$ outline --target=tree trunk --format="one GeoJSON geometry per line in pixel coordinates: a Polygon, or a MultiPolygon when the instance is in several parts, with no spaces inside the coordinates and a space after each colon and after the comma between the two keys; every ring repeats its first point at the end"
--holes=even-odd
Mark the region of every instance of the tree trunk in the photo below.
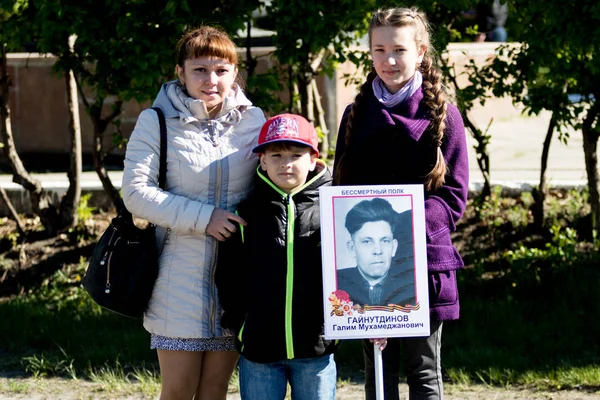
{"type": "Polygon", "coordinates": [[[306,119],[314,126],[316,126],[315,113],[315,105],[316,107],[314,93],[312,89],[312,84],[316,80],[312,79],[306,82],[306,90],[305,94],[306,98],[306,119]]]}
{"type": "MultiPolygon", "coordinates": [[[[306,60],[302,65],[302,70],[299,75],[298,80],[298,86],[300,98],[302,114],[310,123],[316,126],[315,114],[316,100],[314,96],[313,84],[316,85],[315,77],[316,77],[326,51],[323,48],[318,54],[306,54],[306,60]]],[[[319,100],[320,103],[320,95],[319,100]]]]}
{"type": "Polygon", "coordinates": [[[484,198],[491,194],[490,164],[490,161],[488,148],[489,140],[489,136],[476,127],[469,118],[466,113],[461,110],[461,113],[466,126],[468,127],[478,144],[475,147],[477,163],[484,179],[484,185],[482,189],[481,196],[484,198]]]}
{"type": "Polygon", "coordinates": [[[597,144],[599,136],[598,128],[594,129],[594,123],[598,117],[599,111],[595,103],[587,114],[582,126],[583,142],[583,146],[585,158],[585,162],[590,196],[592,233],[594,240],[597,238],[597,233],[600,226],[600,209],[599,180],[597,164],[597,144]]]}
{"type": "Polygon", "coordinates": [[[23,165],[21,160],[17,152],[12,131],[10,119],[9,92],[10,81],[9,79],[6,58],[6,46],[2,44],[0,46],[0,131],[4,146],[4,152],[10,164],[13,174],[13,182],[17,183],[24,187],[29,193],[33,212],[40,217],[41,222],[48,234],[52,236],[56,234],[57,230],[58,221],[56,209],[52,203],[50,198],[43,189],[39,180],[31,177],[23,165]]]}
{"type": "Polygon", "coordinates": [[[554,130],[556,126],[556,119],[554,113],[553,113],[548,127],[546,136],[543,145],[543,149],[541,157],[541,164],[539,188],[534,199],[533,212],[534,225],[537,229],[541,229],[543,227],[545,215],[544,210],[545,197],[547,193],[546,182],[546,173],[548,161],[549,151],[554,130]]]}
{"type": "Polygon", "coordinates": [[[92,154],[95,170],[100,180],[104,190],[111,200],[114,206],[118,208],[121,201],[121,197],[119,191],[115,188],[110,179],[105,168],[104,162],[105,154],[103,150],[103,137],[109,123],[120,114],[122,107],[122,101],[118,100],[115,104],[113,113],[105,119],[101,117],[104,99],[98,98],[90,108],[89,112],[91,117],[94,130],[92,154]]]}
{"type": "Polygon", "coordinates": [[[292,85],[293,90],[291,98],[295,100],[296,110],[293,110],[293,108],[290,109],[290,112],[294,113],[294,112],[298,114],[303,115],[302,104],[300,97],[299,90],[299,86],[297,82],[293,82],[292,85]]]}
{"type": "Polygon", "coordinates": [[[294,100],[295,95],[297,91],[296,90],[296,86],[293,79],[293,70],[291,65],[289,66],[288,67],[288,91],[289,95],[288,112],[293,112],[294,100]]]}
{"type": "Polygon", "coordinates": [[[309,122],[314,123],[314,114],[308,109],[314,105],[310,102],[309,93],[309,89],[310,79],[308,79],[304,73],[300,73],[298,77],[297,87],[299,96],[300,106],[300,114],[308,120],[309,122]],[[311,113],[313,117],[311,121],[311,113]]]}
{"type": "Polygon", "coordinates": [[[17,226],[17,229],[20,234],[24,236],[26,234],[26,230],[25,226],[19,216],[11,201],[3,187],[0,187],[0,194],[8,209],[11,215],[15,221],[17,226]]]}
{"type": "Polygon", "coordinates": [[[255,69],[258,63],[256,59],[252,56],[251,45],[251,38],[252,18],[251,14],[248,14],[247,19],[247,24],[246,22],[247,27],[246,48],[246,62],[247,80],[254,75],[255,69]]]}
{"type": "Polygon", "coordinates": [[[329,130],[325,118],[325,113],[321,102],[322,98],[319,92],[317,83],[314,79],[311,83],[311,87],[313,95],[313,99],[317,113],[317,117],[319,122],[323,136],[319,147],[320,147],[319,151],[322,159],[327,160],[329,155],[329,130]]]}
{"type": "Polygon", "coordinates": [[[70,228],[76,226],[78,222],[78,215],[77,210],[81,195],[81,184],[82,161],[81,134],[77,88],[73,72],[70,70],[64,74],[67,94],[67,102],[69,113],[69,132],[71,144],[69,169],[67,173],[69,181],[69,186],[67,191],[60,204],[60,216],[61,228],[70,228]]]}
{"type": "MultiPolygon", "coordinates": [[[[484,181],[484,185],[480,194],[482,198],[488,197],[491,193],[490,164],[490,160],[488,148],[490,137],[487,133],[488,128],[485,133],[476,127],[467,115],[469,110],[459,101],[459,110],[466,126],[470,131],[477,143],[475,148],[478,166],[482,174],[484,181]]],[[[461,90],[456,79],[455,74],[446,74],[448,75],[456,93],[456,97],[460,99],[460,94],[461,90]]],[[[450,68],[442,58],[445,67],[449,69],[450,68]]]]}

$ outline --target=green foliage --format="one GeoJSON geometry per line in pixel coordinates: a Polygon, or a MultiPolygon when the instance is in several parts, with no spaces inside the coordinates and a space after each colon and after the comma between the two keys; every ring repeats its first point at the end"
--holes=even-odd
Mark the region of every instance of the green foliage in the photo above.
{"type": "Polygon", "coordinates": [[[86,375],[92,382],[99,383],[104,390],[112,392],[117,392],[126,393],[131,391],[132,384],[137,383],[141,391],[148,395],[155,396],[160,392],[160,377],[158,371],[153,365],[147,367],[145,363],[138,367],[132,367],[122,364],[118,358],[113,362],[97,367],[87,366],[86,375]]]}
{"type": "Polygon", "coordinates": [[[598,51],[591,38],[600,36],[600,8],[595,0],[579,0],[572,5],[580,11],[577,23],[573,24],[561,1],[553,1],[541,3],[522,0],[513,0],[508,3],[521,12],[513,14],[518,23],[513,25],[515,38],[522,44],[516,46],[509,44],[501,47],[490,65],[482,69],[477,76],[471,75],[473,82],[483,86],[488,86],[496,96],[508,95],[524,105],[530,114],[538,114],[543,110],[552,111],[557,119],[560,127],[571,126],[578,130],[581,126],[581,115],[585,115],[586,109],[598,99],[598,84],[600,80],[600,69],[595,61],[598,57],[598,51]],[[574,102],[568,98],[569,94],[581,94],[581,101],[574,102]]]}
{"type": "Polygon", "coordinates": [[[590,213],[589,192],[587,188],[582,190],[575,189],[571,190],[564,194],[559,192],[553,193],[547,200],[545,205],[546,209],[545,216],[549,225],[557,225],[559,224],[563,226],[571,225],[575,222],[573,217],[581,214],[585,215],[590,213]]]}
{"type": "Polygon", "coordinates": [[[479,198],[474,201],[473,205],[474,209],[482,223],[488,226],[499,227],[508,224],[514,229],[527,226],[531,221],[531,213],[529,209],[533,202],[532,194],[527,192],[522,193],[518,198],[507,197],[502,195],[502,186],[493,186],[491,195],[484,198],[479,198]]]}
{"type": "MultiPolygon", "coordinates": [[[[599,361],[597,357],[598,347],[583,338],[600,334],[599,329],[590,326],[587,321],[600,317],[596,305],[600,299],[594,284],[600,277],[599,271],[592,266],[599,262],[597,256],[595,261],[580,262],[576,265],[555,264],[550,271],[538,271],[537,276],[533,276],[526,262],[517,261],[506,268],[506,274],[482,279],[472,274],[470,270],[461,272],[461,319],[455,322],[444,332],[445,338],[444,362],[462,382],[466,381],[483,382],[490,385],[501,386],[508,384],[534,384],[547,387],[557,383],[565,388],[576,387],[589,378],[569,380],[556,376],[556,369],[588,371],[598,370],[599,361]]],[[[529,260],[543,261],[545,254],[531,252],[529,260]]],[[[596,375],[591,384],[596,386],[600,385],[600,381],[596,375]]],[[[579,377],[583,376],[582,372],[574,372],[579,377]]]]}
{"type": "Polygon", "coordinates": [[[20,235],[18,231],[13,231],[8,233],[7,233],[5,237],[11,243],[11,247],[15,247],[19,241],[20,235]]]}
{"type": "MultiPolygon", "coordinates": [[[[34,43],[40,53],[51,53],[58,57],[53,69],[62,72],[72,70],[81,86],[85,86],[91,94],[91,99],[87,112],[99,119],[104,101],[108,96],[115,96],[117,101],[133,99],[141,102],[153,99],[164,80],[172,79],[176,61],[175,44],[186,29],[204,24],[220,26],[231,33],[242,26],[245,15],[259,4],[259,0],[209,0],[201,2],[168,0],[159,4],[148,0],[129,0],[114,2],[100,2],[89,0],[74,2],[65,2],[57,0],[43,0],[34,2],[2,0],[0,9],[13,9],[14,13],[3,16],[5,20],[0,27],[0,34],[14,49],[26,43],[34,43]],[[76,38],[73,51],[69,49],[68,40],[74,34],[76,38]]],[[[117,134],[117,145],[123,145],[117,134]]]]}
{"type": "MultiPolygon", "coordinates": [[[[274,26],[277,32],[275,43],[277,48],[276,55],[282,64],[291,65],[302,70],[317,54],[331,46],[335,53],[342,52],[357,39],[357,34],[365,33],[368,12],[375,9],[374,1],[350,0],[335,1],[329,0],[323,0],[308,2],[301,0],[274,0],[266,8],[269,17],[278,22],[274,26]],[[300,37],[297,32],[303,32],[300,37]]],[[[325,66],[332,59],[328,58],[324,60],[325,66]]]]}
{"type": "MultiPolygon", "coordinates": [[[[220,25],[226,30],[233,31],[243,26],[244,17],[259,4],[259,0],[229,0],[181,1],[169,0],[159,3],[147,0],[130,0],[101,2],[92,0],[69,2],[57,0],[30,1],[0,24],[0,36],[14,47],[33,42],[40,53],[50,53],[57,57],[53,69],[59,73],[73,72],[86,110],[92,120],[94,139],[101,144],[108,125],[121,113],[123,101],[134,100],[141,102],[154,98],[163,82],[172,78],[176,62],[175,45],[186,29],[203,24],[220,25]],[[105,100],[111,96],[115,96],[111,113],[106,113],[105,100]]],[[[93,148],[95,168],[102,172],[105,154],[101,146],[93,148]]],[[[109,179],[103,176],[107,193],[115,205],[120,201],[109,179]]],[[[117,147],[124,142],[116,134],[115,140],[117,147]]]]}
{"type": "Polygon", "coordinates": [[[273,67],[264,73],[251,75],[247,80],[247,94],[253,103],[259,106],[267,116],[272,116],[280,113],[285,110],[285,106],[279,98],[278,94],[284,89],[281,81],[280,71],[275,67],[273,67]]]}
{"type": "MultiPolygon", "coordinates": [[[[308,108],[314,105],[309,104],[307,92],[311,83],[317,75],[323,73],[332,74],[337,62],[345,59],[348,47],[353,43],[366,31],[368,12],[374,9],[375,1],[351,0],[320,0],[308,2],[301,0],[274,0],[264,6],[269,18],[262,22],[277,32],[273,42],[276,47],[275,55],[281,64],[289,68],[287,76],[290,87],[297,85],[299,92],[302,115],[308,116],[308,108]]],[[[324,132],[326,127],[321,127],[324,132]]]]}
{"type": "Polygon", "coordinates": [[[23,11],[27,6],[28,0],[0,0],[0,22],[3,22],[15,15],[17,15],[23,11]]]}
{"type": "MultiPolygon", "coordinates": [[[[568,228],[563,228],[555,225],[551,227],[552,237],[552,241],[545,244],[544,248],[532,248],[521,245],[515,250],[506,250],[502,256],[514,269],[520,266],[530,269],[537,260],[542,260],[546,263],[557,264],[571,264],[578,261],[578,253],[576,252],[577,238],[577,233],[574,229],[568,228]]],[[[536,280],[539,280],[539,276],[536,276],[536,280]]]]}
{"type": "Polygon", "coordinates": [[[103,310],[93,302],[80,285],[87,261],[83,259],[78,265],[68,265],[43,282],[40,287],[31,289],[8,301],[0,302],[0,318],[12,323],[0,325],[0,336],[11,339],[3,344],[4,350],[10,353],[22,354],[24,366],[32,373],[52,375],[71,376],[70,371],[82,371],[90,365],[101,366],[108,362],[112,363],[119,357],[128,360],[129,364],[140,365],[144,362],[154,362],[155,356],[150,350],[148,344],[148,336],[141,326],[141,321],[122,317],[103,310]]]}
{"type": "Polygon", "coordinates": [[[112,136],[112,144],[114,148],[124,149],[128,141],[128,139],[124,137],[122,132],[121,129],[121,121],[118,117],[116,119],[112,121],[112,123],[115,129],[112,136]]]}
{"type": "Polygon", "coordinates": [[[589,207],[581,207],[585,195],[578,191],[550,193],[546,202],[555,213],[549,221],[550,227],[548,234],[535,231],[530,224],[524,225],[511,215],[524,215],[533,202],[531,194],[526,193],[513,197],[501,196],[500,189],[495,189],[485,205],[480,199],[470,202],[467,231],[460,234],[462,245],[461,253],[468,268],[458,273],[461,309],[461,318],[444,331],[445,344],[443,357],[448,377],[455,383],[483,382],[493,386],[518,385],[533,385],[545,388],[574,388],[586,381],[595,386],[600,384],[599,376],[588,372],[598,370],[598,346],[589,342],[586,337],[600,335],[600,329],[589,325],[589,321],[600,318],[600,294],[597,290],[597,283],[600,279],[600,247],[580,237],[575,228],[589,217],[589,207]]]}
{"type": "Polygon", "coordinates": [[[31,5],[25,18],[31,23],[30,34],[41,52],[53,53],[59,57],[56,68],[62,71],[72,69],[83,83],[87,84],[99,99],[114,95],[123,100],[134,99],[141,101],[153,98],[162,82],[172,77],[175,60],[174,44],[187,27],[208,23],[220,25],[229,30],[240,28],[245,11],[256,2],[206,1],[202,3],[183,1],[167,1],[160,5],[155,2],[134,0],[100,3],[90,0],[70,4],[54,0],[45,0],[31,5]],[[73,54],[66,46],[66,39],[72,34],[78,35],[73,54]]]}
{"type": "Polygon", "coordinates": [[[97,208],[89,206],[89,200],[91,199],[92,193],[86,193],[81,196],[80,201],[77,208],[77,212],[78,220],[84,222],[92,217],[97,208]]]}
{"type": "Polygon", "coordinates": [[[344,62],[346,59],[350,61],[357,67],[355,71],[351,73],[344,73],[342,76],[346,86],[352,85],[358,87],[363,84],[367,73],[372,69],[372,62],[370,54],[368,51],[356,50],[348,50],[345,55],[341,55],[339,58],[339,62],[344,62]]]}
{"type": "Polygon", "coordinates": [[[97,208],[89,205],[89,202],[92,196],[92,193],[86,193],[81,195],[77,210],[77,225],[69,230],[71,237],[79,243],[94,238],[97,233],[94,226],[92,217],[97,212],[97,208]]]}
{"type": "Polygon", "coordinates": [[[77,374],[73,364],[73,359],[68,357],[62,348],[59,348],[64,358],[55,355],[48,357],[42,352],[40,355],[35,354],[31,356],[23,357],[22,361],[25,366],[25,371],[32,374],[36,378],[40,377],[57,376],[66,376],[72,379],[77,379],[77,374]]]}

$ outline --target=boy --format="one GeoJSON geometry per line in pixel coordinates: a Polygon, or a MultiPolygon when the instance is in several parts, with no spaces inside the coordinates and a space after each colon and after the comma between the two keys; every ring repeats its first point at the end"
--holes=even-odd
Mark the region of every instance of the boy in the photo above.
{"type": "Polygon", "coordinates": [[[320,241],[319,187],[330,185],[332,179],[324,162],[318,159],[318,142],[316,130],[307,120],[297,115],[283,114],[271,118],[262,126],[257,146],[252,150],[259,155],[260,163],[256,173],[254,191],[251,196],[240,204],[237,213],[247,222],[246,226],[240,226],[232,238],[221,245],[219,264],[215,278],[223,310],[222,325],[237,334],[240,359],[240,391],[242,399],[284,399],[288,381],[293,400],[335,399],[336,367],[333,357],[336,342],[323,339],[322,271],[320,241]]]}

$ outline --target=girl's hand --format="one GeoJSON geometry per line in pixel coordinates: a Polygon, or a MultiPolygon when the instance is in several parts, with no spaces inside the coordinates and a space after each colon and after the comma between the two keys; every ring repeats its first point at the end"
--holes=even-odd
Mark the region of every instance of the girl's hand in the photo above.
{"type": "Polygon", "coordinates": [[[235,233],[237,229],[234,221],[245,226],[246,226],[246,221],[238,215],[219,208],[215,208],[212,213],[205,232],[220,241],[225,241],[235,233]]]}
{"type": "Polygon", "coordinates": [[[375,343],[375,345],[379,346],[379,350],[382,351],[384,350],[387,344],[387,338],[379,338],[377,339],[369,339],[371,343],[375,343]]]}

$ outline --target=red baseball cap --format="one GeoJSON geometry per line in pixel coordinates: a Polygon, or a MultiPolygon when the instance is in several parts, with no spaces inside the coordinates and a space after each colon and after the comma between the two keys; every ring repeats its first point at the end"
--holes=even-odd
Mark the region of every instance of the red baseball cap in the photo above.
{"type": "Polygon", "coordinates": [[[294,114],[281,114],[270,118],[266,121],[261,129],[258,140],[258,145],[252,151],[255,153],[262,153],[264,146],[271,143],[283,141],[292,142],[308,146],[315,151],[317,156],[319,155],[318,146],[318,136],[316,131],[312,124],[307,121],[304,117],[294,114]]]}

